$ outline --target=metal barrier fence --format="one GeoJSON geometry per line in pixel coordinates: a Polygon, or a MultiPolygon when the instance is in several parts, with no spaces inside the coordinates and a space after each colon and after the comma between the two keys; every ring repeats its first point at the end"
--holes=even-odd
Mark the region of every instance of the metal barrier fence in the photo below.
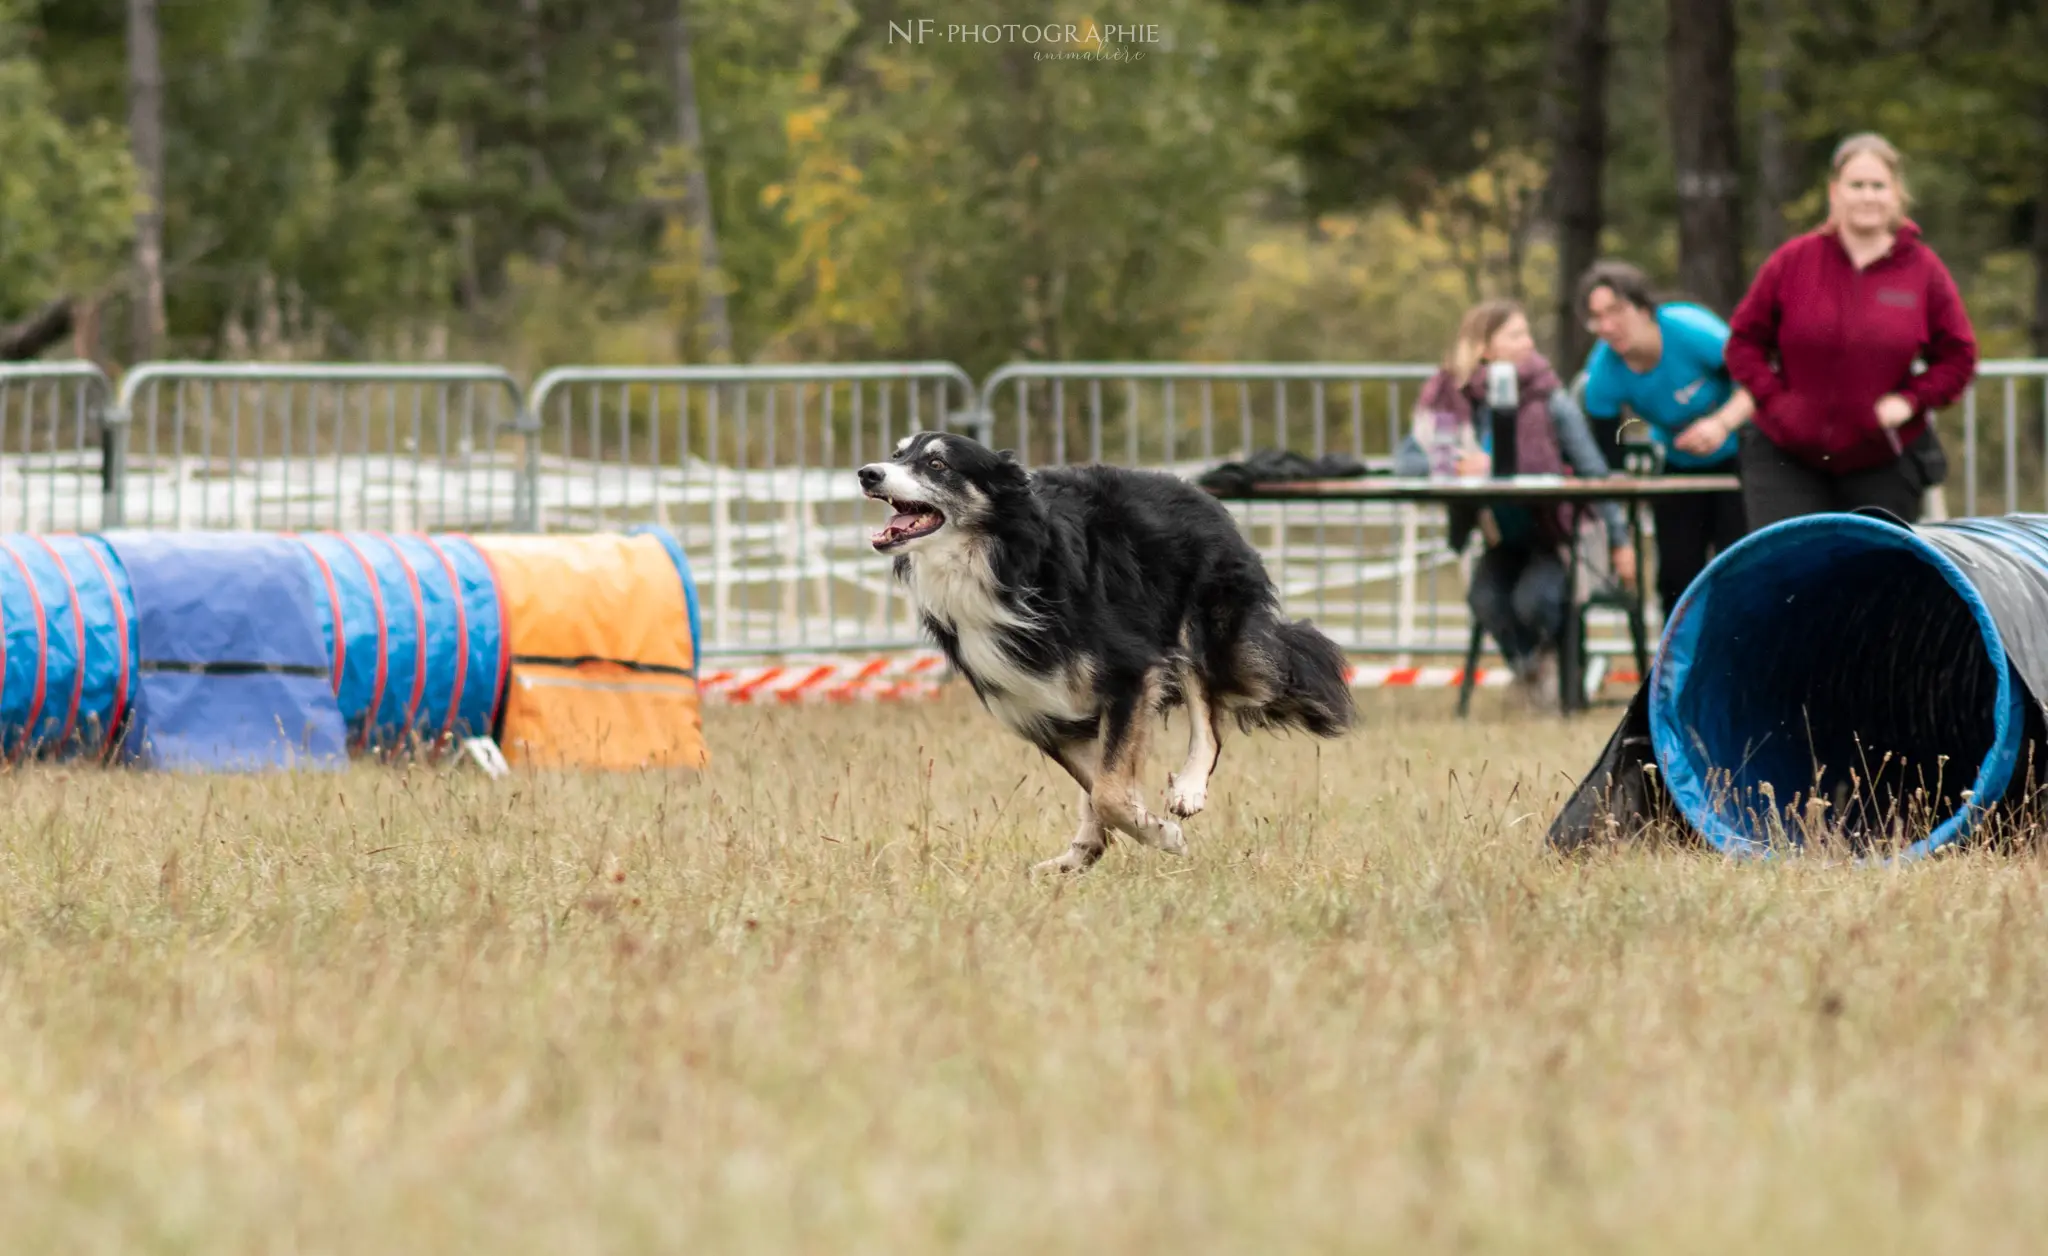
{"type": "Polygon", "coordinates": [[[0,530],[81,531],[119,523],[116,489],[119,465],[118,452],[110,443],[105,419],[114,390],[99,367],[86,361],[0,363],[0,530]]]}
{"type": "Polygon", "coordinates": [[[2010,514],[2028,508],[2048,510],[2048,360],[2003,359],[1980,362],[1976,382],[1960,404],[1937,418],[1952,470],[1944,491],[1949,509],[1967,517],[1983,510],[2010,514]],[[1983,423],[1979,397],[1989,392],[1997,396],[1999,421],[1993,426],[1983,423]]]}
{"type": "Polygon", "coordinates": [[[1015,449],[1027,463],[1094,461],[1133,466],[1205,464],[1260,448],[1288,448],[1315,456],[1344,451],[1360,458],[1390,456],[1407,429],[1404,395],[1434,374],[1434,367],[1416,364],[1067,362],[1016,364],[999,369],[982,386],[981,401],[994,440],[1015,449]]]}
{"type": "Polygon", "coordinates": [[[890,560],[874,553],[867,538],[878,520],[855,482],[854,468],[888,454],[901,436],[923,429],[972,430],[978,418],[973,382],[949,362],[744,367],[570,368],[549,371],[536,381],[530,402],[540,446],[538,493],[540,527],[603,528],[638,522],[662,523],[680,536],[699,584],[707,654],[896,649],[920,645],[919,630],[890,573],[890,560]]]}
{"type": "MultiPolygon", "coordinates": [[[[0,363],[0,529],[184,528],[581,529],[661,522],[684,539],[702,588],[708,651],[724,654],[897,649],[918,643],[917,625],[866,538],[876,520],[850,472],[918,428],[968,431],[1037,465],[1091,460],[1161,468],[1188,475],[1262,448],[1387,460],[1407,431],[1415,388],[1434,368],[1412,364],[1272,363],[1055,363],[1005,366],[980,385],[948,362],[742,367],[561,368],[543,374],[528,393],[499,367],[158,362],[131,369],[117,391],[91,362],[0,363]]],[[[1310,615],[1359,653],[1459,654],[1469,639],[1462,564],[1443,544],[1442,510],[1401,504],[1257,503],[1230,507],[1268,559],[1291,613],[1310,615]]],[[[1938,419],[1951,466],[1944,499],[1954,514],[2048,508],[2048,359],[1982,362],[1976,386],[1938,419]]],[[[1595,649],[1621,650],[1619,617],[1595,618],[1595,649]]]]}
{"type": "Polygon", "coordinates": [[[123,379],[113,417],[120,451],[115,476],[121,522],[143,528],[466,530],[532,529],[535,443],[529,438],[522,390],[509,373],[489,365],[431,366],[174,362],[141,364],[123,379]]]}

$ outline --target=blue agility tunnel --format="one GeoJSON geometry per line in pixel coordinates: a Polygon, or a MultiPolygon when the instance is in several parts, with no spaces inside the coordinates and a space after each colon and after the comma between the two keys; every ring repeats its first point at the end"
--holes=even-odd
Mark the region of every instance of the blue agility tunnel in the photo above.
{"type": "Polygon", "coordinates": [[[66,534],[0,536],[0,755],[13,762],[27,757],[66,758],[89,754],[104,757],[112,750],[132,703],[135,684],[135,620],[132,593],[122,565],[100,539],[66,534]]]}
{"type": "Polygon", "coordinates": [[[1553,824],[1549,841],[1563,849],[1665,819],[1730,854],[1759,854],[1829,834],[1860,853],[1916,858],[1978,833],[1987,817],[2032,806],[2047,744],[2040,695],[2048,694],[2048,515],[1977,519],[1913,528],[1882,514],[1812,515],[1763,528],[1723,553],[1693,582],[1670,616],[1657,662],[1599,762],[1553,824]]]}
{"type": "Polygon", "coordinates": [[[493,570],[476,547],[463,537],[351,532],[293,536],[313,604],[338,706],[356,747],[379,752],[489,733],[502,701],[511,656],[493,570]]]}
{"type": "Polygon", "coordinates": [[[345,729],[335,699],[318,619],[298,548],[282,537],[256,534],[115,532],[103,538],[127,575],[133,598],[137,685],[132,726],[122,744],[128,758],[147,766],[177,770],[252,770],[288,767],[340,767],[346,763],[345,729]]]}

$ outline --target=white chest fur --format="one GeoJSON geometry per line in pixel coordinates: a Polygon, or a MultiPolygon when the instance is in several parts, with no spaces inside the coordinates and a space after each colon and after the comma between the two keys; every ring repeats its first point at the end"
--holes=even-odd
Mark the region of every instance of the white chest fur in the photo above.
{"type": "Polygon", "coordinates": [[[1095,707],[1088,677],[1071,668],[1045,674],[1021,666],[1001,644],[1001,630],[1030,633],[1035,626],[1030,617],[1006,604],[998,595],[994,575],[981,548],[970,544],[934,546],[916,555],[908,565],[907,582],[920,609],[955,635],[961,665],[978,684],[992,713],[1013,729],[1023,731],[1046,719],[1075,720],[1086,718],[1095,707]]]}

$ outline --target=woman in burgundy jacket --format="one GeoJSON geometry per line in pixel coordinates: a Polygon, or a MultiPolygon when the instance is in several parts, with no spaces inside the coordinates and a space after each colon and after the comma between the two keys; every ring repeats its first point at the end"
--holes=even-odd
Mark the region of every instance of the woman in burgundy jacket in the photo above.
{"type": "Polygon", "coordinates": [[[1910,522],[1918,521],[1926,491],[1945,477],[1946,462],[1930,420],[1932,412],[1957,401],[1975,377],[1977,350],[1972,328],[1950,273],[1905,214],[1906,195],[1897,152],[1882,137],[1866,133],[1845,139],[1833,157],[1827,223],[1782,245],[1764,264],[1730,320],[1726,367],[1758,404],[1752,429],[1743,431],[1739,466],[1751,530],[1794,516],[1878,505],[1910,522]]]}

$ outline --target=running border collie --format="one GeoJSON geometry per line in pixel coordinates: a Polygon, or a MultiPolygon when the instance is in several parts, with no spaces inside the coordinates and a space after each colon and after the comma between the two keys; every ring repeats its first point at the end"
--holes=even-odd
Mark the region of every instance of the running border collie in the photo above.
{"type": "Polygon", "coordinates": [[[908,589],[927,631],[991,713],[1065,769],[1082,789],[1080,828],[1065,853],[1035,865],[1034,871],[1078,873],[1102,857],[1111,830],[1175,855],[1187,852],[1180,825],[1148,811],[1138,779],[1150,717],[1185,705],[1191,727],[1186,761],[1167,781],[1166,810],[1184,819],[1203,810],[1227,715],[1243,730],[1298,728],[1327,739],[1341,736],[1357,718],[1341,648],[1306,621],[1286,622],[1264,565],[1221,502],[1173,475],[1092,465],[1025,470],[1009,450],[998,452],[964,435],[926,431],[904,438],[888,461],[862,466],[856,474],[866,496],[889,503],[893,515],[870,539],[908,589]]]}

